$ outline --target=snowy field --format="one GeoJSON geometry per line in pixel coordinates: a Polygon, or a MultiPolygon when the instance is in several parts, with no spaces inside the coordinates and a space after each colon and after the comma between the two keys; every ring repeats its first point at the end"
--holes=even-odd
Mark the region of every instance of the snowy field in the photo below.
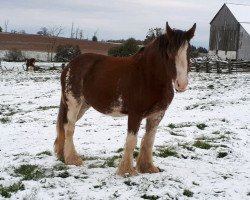
{"type": "MultiPolygon", "coordinates": [[[[91,108],[78,123],[75,132],[74,139],[77,151],[84,158],[84,166],[80,167],[72,166],[66,166],[54,156],[53,145],[56,134],[55,128],[60,96],[60,71],[47,70],[42,72],[28,73],[21,70],[22,63],[1,63],[10,68],[15,65],[14,71],[0,71],[0,199],[28,199],[32,200],[41,199],[47,200],[82,199],[94,200],[98,199],[128,199],[132,200],[143,199],[174,199],[178,200],[189,199],[215,200],[219,199],[232,200],[241,200],[250,199],[250,74],[220,74],[190,73],[190,83],[188,92],[177,94],[159,127],[154,148],[154,163],[164,171],[157,174],[141,174],[135,177],[122,178],[115,175],[126,136],[126,118],[114,118],[100,114],[91,108]]],[[[144,132],[145,120],[143,122],[139,134],[138,148],[144,132]]],[[[139,152],[137,148],[134,157],[139,152]]]]}

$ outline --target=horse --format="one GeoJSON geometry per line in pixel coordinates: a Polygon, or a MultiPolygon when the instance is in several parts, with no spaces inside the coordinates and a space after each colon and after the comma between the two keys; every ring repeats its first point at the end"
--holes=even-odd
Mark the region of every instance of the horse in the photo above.
{"type": "Polygon", "coordinates": [[[166,32],[159,36],[146,46],[133,55],[128,57],[114,57],[90,53],[81,54],[70,62],[63,70],[61,74],[61,97],[57,121],[57,136],[54,143],[54,150],[57,157],[63,159],[66,164],[79,166],[84,163],[77,153],[73,141],[73,136],[76,123],[90,107],[104,114],[116,117],[121,116],[128,116],[127,133],[123,154],[117,172],[118,176],[133,176],[139,173],[157,173],[161,170],[153,164],[153,159],[152,150],[157,127],[162,119],[174,96],[174,89],[178,92],[183,92],[187,89],[188,81],[189,61],[190,41],[194,35],[196,27],[196,23],[187,31],[172,29],[166,22],[166,32]],[[141,121],[146,118],[146,132],[142,139],[139,154],[137,158],[136,167],[133,166],[133,152],[137,143],[137,136],[141,121]]]}
{"type": "Polygon", "coordinates": [[[33,58],[27,59],[29,58],[25,59],[25,63],[26,67],[25,71],[28,71],[33,72],[35,69],[35,62],[36,62],[35,58],[33,58]]]}

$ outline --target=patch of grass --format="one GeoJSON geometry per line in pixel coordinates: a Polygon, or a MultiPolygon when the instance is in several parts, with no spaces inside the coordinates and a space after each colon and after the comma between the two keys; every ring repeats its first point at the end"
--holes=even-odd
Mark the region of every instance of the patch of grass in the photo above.
{"type": "Polygon", "coordinates": [[[208,85],[209,90],[210,89],[214,89],[214,85],[208,85]]]}
{"type": "Polygon", "coordinates": [[[0,121],[3,125],[4,124],[11,122],[11,119],[8,117],[2,117],[1,119],[0,117],[0,121]]]}
{"type": "Polygon", "coordinates": [[[103,165],[97,164],[92,163],[94,164],[89,164],[88,167],[89,169],[98,168],[103,168],[103,165]]]}
{"type": "Polygon", "coordinates": [[[61,164],[58,164],[54,166],[53,165],[53,170],[57,171],[61,171],[69,169],[68,168],[68,166],[64,164],[60,163],[61,164]]]}
{"type": "Polygon", "coordinates": [[[22,165],[14,170],[14,172],[18,175],[23,177],[23,180],[37,180],[41,179],[45,177],[45,170],[41,169],[36,165],[32,165],[27,164],[23,165],[22,165]]]}
{"type": "Polygon", "coordinates": [[[103,168],[108,167],[117,167],[117,162],[119,158],[120,160],[121,156],[122,155],[117,156],[117,155],[114,156],[110,158],[107,158],[104,163],[101,167],[103,168]]]}
{"type": "Polygon", "coordinates": [[[196,142],[192,145],[195,147],[208,150],[209,149],[213,147],[213,145],[212,145],[207,142],[199,140],[195,141],[196,142]]]}
{"type": "Polygon", "coordinates": [[[160,151],[156,154],[156,156],[165,158],[171,156],[177,157],[178,154],[177,153],[174,149],[170,148],[162,148],[158,150],[160,151]]]}
{"type": "Polygon", "coordinates": [[[141,196],[141,198],[146,199],[152,200],[156,200],[160,198],[158,195],[149,195],[145,194],[141,196]]]}
{"type": "Polygon", "coordinates": [[[124,151],[124,148],[119,148],[116,152],[116,153],[120,153],[124,151]]]}
{"type": "Polygon", "coordinates": [[[171,123],[167,126],[171,129],[172,129],[176,128],[175,124],[171,123]]]}
{"type": "Polygon", "coordinates": [[[68,171],[63,171],[63,172],[58,174],[57,177],[66,178],[70,176],[70,175],[68,171]]]}
{"type": "Polygon", "coordinates": [[[199,186],[199,184],[193,181],[192,184],[198,186],[199,186]]]}
{"type": "Polygon", "coordinates": [[[206,124],[202,123],[201,124],[197,124],[196,127],[201,130],[203,130],[208,126],[206,124]]]}
{"type": "Polygon", "coordinates": [[[229,154],[226,152],[220,152],[217,154],[217,158],[223,158],[227,156],[229,154]]]}
{"type": "Polygon", "coordinates": [[[35,155],[39,156],[43,155],[52,156],[52,153],[49,151],[44,151],[35,155]]]}
{"type": "Polygon", "coordinates": [[[92,160],[98,160],[99,158],[100,157],[92,156],[85,156],[87,157],[83,156],[80,156],[82,160],[86,161],[87,160],[91,161],[92,160]]]}
{"type": "Polygon", "coordinates": [[[195,194],[191,191],[186,189],[183,191],[183,195],[189,197],[193,197],[193,194],[195,194]]]}
{"type": "Polygon", "coordinates": [[[41,110],[47,110],[51,109],[58,108],[58,106],[41,106],[36,109],[41,110]]]}
{"type": "Polygon", "coordinates": [[[135,182],[130,181],[132,180],[127,180],[123,182],[125,183],[123,184],[126,184],[128,186],[135,186],[139,185],[135,182]]]}
{"type": "Polygon", "coordinates": [[[14,184],[8,187],[2,187],[4,186],[0,185],[0,195],[6,198],[10,198],[11,197],[11,193],[15,193],[20,190],[21,190],[21,191],[25,189],[25,187],[23,183],[21,182],[17,182],[19,183],[14,183],[14,184]]]}
{"type": "Polygon", "coordinates": [[[183,148],[188,150],[189,151],[195,151],[195,149],[191,146],[189,145],[191,144],[185,143],[183,144],[179,144],[179,146],[183,148]]]}

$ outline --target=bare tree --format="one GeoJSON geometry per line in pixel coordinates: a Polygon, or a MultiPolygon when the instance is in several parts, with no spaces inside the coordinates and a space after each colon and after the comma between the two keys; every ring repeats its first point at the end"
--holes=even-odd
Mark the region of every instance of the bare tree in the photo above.
{"type": "Polygon", "coordinates": [[[53,59],[53,53],[55,50],[55,49],[59,35],[62,34],[63,28],[61,26],[57,27],[53,26],[55,27],[53,27],[50,29],[49,30],[50,45],[48,45],[48,60],[52,61],[53,59]]]}
{"type": "Polygon", "coordinates": [[[83,30],[81,29],[79,33],[79,39],[83,39],[83,30]]]}
{"type": "Polygon", "coordinates": [[[72,21],[71,32],[71,36],[69,37],[73,38],[74,36],[74,32],[73,34],[74,28],[74,23],[72,21]]]}
{"type": "Polygon", "coordinates": [[[9,20],[5,20],[4,25],[5,23],[5,32],[8,32],[8,28],[9,20]]]}
{"type": "Polygon", "coordinates": [[[46,27],[42,27],[41,26],[40,31],[37,32],[38,35],[49,36],[49,31],[46,27]]]}

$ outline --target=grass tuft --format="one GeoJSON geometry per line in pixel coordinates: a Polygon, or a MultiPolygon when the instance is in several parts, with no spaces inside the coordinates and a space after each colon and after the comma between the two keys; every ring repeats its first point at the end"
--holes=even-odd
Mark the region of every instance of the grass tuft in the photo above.
{"type": "Polygon", "coordinates": [[[117,156],[117,155],[114,156],[110,158],[107,158],[103,165],[101,167],[105,168],[106,167],[117,167],[117,162],[119,158],[120,160],[121,156],[122,155],[117,156]]]}
{"type": "Polygon", "coordinates": [[[195,142],[193,145],[195,147],[208,150],[209,149],[213,147],[214,146],[204,141],[198,140],[196,141],[195,142]]]}
{"type": "Polygon", "coordinates": [[[201,130],[203,130],[208,126],[206,124],[202,123],[201,124],[197,124],[196,127],[201,130]]]}
{"type": "Polygon", "coordinates": [[[35,155],[39,156],[43,155],[52,156],[52,153],[49,151],[44,151],[35,155]]]}
{"type": "Polygon", "coordinates": [[[23,180],[37,180],[41,179],[45,177],[45,170],[41,169],[38,169],[40,168],[36,165],[32,165],[26,164],[25,165],[21,165],[20,167],[15,169],[14,172],[18,175],[23,177],[23,180]]]}
{"type": "Polygon", "coordinates": [[[175,124],[171,123],[167,126],[171,129],[172,129],[176,128],[175,124]]]}
{"type": "Polygon", "coordinates": [[[3,124],[5,124],[11,122],[11,119],[8,117],[2,117],[4,118],[0,118],[0,122],[3,124]]]}
{"type": "Polygon", "coordinates": [[[185,189],[183,192],[183,195],[189,197],[193,197],[193,192],[189,190],[185,189]]]}
{"type": "Polygon", "coordinates": [[[0,185],[0,195],[6,198],[10,198],[11,197],[11,193],[15,193],[20,190],[23,191],[21,190],[25,190],[25,187],[23,183],[21,182],[17,182],[19,183],[14,183],[14,184],[8,187],[2,187],[4,186],[0,185]]]}
{"type": "Polygon", "coordinates": [[[227,156],[229,154],[226,152],[220,152],[217,154],[217,158],[223,158],[227,156]]]}
{"type": "Polygon", "coordinates": [[[160,198],[158,195],[149,195],[145,194],[140,197],[143,199],[156,200],[160,198]]]}
{"type": "Polygon", "coordinates": [[[178,154],[177,153],[174,149],[170,148],[161,148],[160,150],[159,148],[159,153],[156,154],[156,156],[165,158],[168,157],[172,156],[177,157],[178,154]]]}

